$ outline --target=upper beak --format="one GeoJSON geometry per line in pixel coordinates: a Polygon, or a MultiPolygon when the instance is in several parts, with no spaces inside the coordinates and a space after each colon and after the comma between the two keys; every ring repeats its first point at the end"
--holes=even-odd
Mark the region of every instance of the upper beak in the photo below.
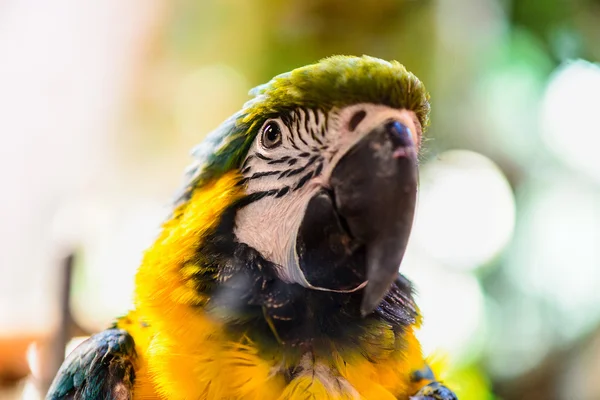
{"type": "Polygon", "coordinates": [[[339,161],[332,171],[330,185],[335,196],[335,207],[351,236],[366,247],[366,277],[368,281],[363,293],[361,312],[363,316],[369,314],[379,305],[395,279],[407,245],[413,221],[417,194],[418,169],[417,164],[417,151],[409,129],[399,121],[389,120],[375,128],[354,145],[339,161]]]}

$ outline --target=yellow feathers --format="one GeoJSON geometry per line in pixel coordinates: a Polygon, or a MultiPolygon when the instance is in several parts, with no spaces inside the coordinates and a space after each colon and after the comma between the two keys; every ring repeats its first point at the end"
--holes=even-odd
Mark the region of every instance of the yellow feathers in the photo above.
{"type": "Polygon", "coordinates": [[[196,250],[203,236],[214,227],[227,207],[243,195],[238,183],[239,175],[230,173],[194,192],[189,202],[176,209],[171,219],[165,223],[158,239],[146,254],[136,279],[136,310],[118,322],[119,327],[128,331],[135,339],[139,360],[134,392],[135,399],[196,399],[209,400],[234,399],[267,400],[326,399],[337,400],[357,398],[368,400],[406,398],[428,382],[412,383],[408,372],[422,368],[424,364],[420,346],[410,327],[402,336],[403,346],[396,346],[398,338],[394,333],[391,326],[383,325],[366,338],[380,344],[376,361],[364,354],[333,347],[329,354],[315,355],[314,359],[289,360],[284,352],[261,353],[259,347],[242,334],[234,335],[226,331],[221,323],[210,318],[202,309],[206,301],[190,283],[190,277],[200,272],[203,265],[198,264],[196,250]],[[290,380],[289,367],[295,368],[294,378],[290,380]]]}
{"type": "Polygon", "coordinates": [[[243,195],[238,183],[239,175],[231,173],[193,193],[190,201],[176,209],[171,219],[164,224],[162,233],[146,254],[136,277],[136,310],[129,319],[141,318],[145,327],[132,329],[120,322],[119,326],[129,331],[135,337],[137,353],[142,355],[143,368],[141,379],[136,378],[135,398],[153,398],[148,395],[154,392],[155,398],[174,399],[224,399],[228,398],[265,399],[277,398],[277,393],[283,389],[283,378],[273,373],[274,365],[277,360],[265,361],[258,356],[257,349],[249,343],[228,341],[221,325],[204,314],[198,307],[206,302],[189,283],[192,275],[201,271],[202,265],[197,264],[195,250],[205,234],[213,228],[226,208],[243,195]]]}
{"type": "MultiPolygon", "coordinates": [[[[198,263],[196,251],[203,238],[219,221],[226,208],[244,194],[239,186],[239,174],[229,173],[193,193],[190,201],[178,207],[171,218],[164,224],[162,232],[154,244],[146,253],[136,277],[136,306],[152,314],[151,318],[160,320],[171,319],[169,314],[174,313],[173,318],[183,316],[177,312],[189,313],[189,306],[203,305],[207,299],[201,297],[198,290],[190,286],[191,276],[202,271],[204,267],[198,263]]],[[[167,321],[170,328],[172,321],[167,321]]]]}

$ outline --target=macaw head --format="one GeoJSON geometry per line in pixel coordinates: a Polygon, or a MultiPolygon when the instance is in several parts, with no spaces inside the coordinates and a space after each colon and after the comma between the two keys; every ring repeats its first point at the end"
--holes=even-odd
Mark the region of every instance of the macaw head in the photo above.
{"type": "Polygon", "coordinates": [[[235,308],[240,302],[257,304],[273,318],[283,320],[298,312],[298,304],[282,314],[275,310],[288,302],[284,296],[335,298],[343,312],[360,318],[370,314],[379,306],[396,278],[406,247],[414,215],[417,187],[417,156],[423,133],[428,124],[429,98],[422,83],[401,64],[368,57],[335,56],[275,77],[269,82],[252,90],[253,99],[212,133],[194,152],[197,162],[188,170],[185,187],[176,204],[185,206],[196,193],[221,177],[233,173],[243,194],[230,204],[201,250],[213,266],[215,283],[209,304],[235,308]],[[260,271],[261,277],[253,276],[252,269],[260,271]]]}

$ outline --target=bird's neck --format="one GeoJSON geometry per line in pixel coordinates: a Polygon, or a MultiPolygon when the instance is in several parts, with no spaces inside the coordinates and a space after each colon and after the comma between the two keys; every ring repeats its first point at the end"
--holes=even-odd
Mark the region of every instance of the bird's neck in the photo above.
{"type": "Polygon", "coordinates": [[[198,250],[204,258],[212,260],[211,270],[218,271],[212,284],[195,285],[200,288],[210,288],[208,292],[201,293],[210,299],[205,308],[206,312],[224,322],[229,332],[234,335],[245,335],[257,343],[265,343],[268,347],[307,348],[328,352],[332,345],[345,347],[362,346],[363,341],[374,341],[374,335],[387,335],[391,339],[403,333],[404,329],[416,322],[418,315],[413,299],[410,282],[401,275],[394,283],[382,303],[371,315],[364,318],[360,315],[361,292],[341,293],[322,291],[306,288],[298,284],[285,282],[278,277],[277,266],[264,258],[257,250],[236,240],[233,233],[234,221],[234,212],[225,212],[218,226],[198,250]]]}

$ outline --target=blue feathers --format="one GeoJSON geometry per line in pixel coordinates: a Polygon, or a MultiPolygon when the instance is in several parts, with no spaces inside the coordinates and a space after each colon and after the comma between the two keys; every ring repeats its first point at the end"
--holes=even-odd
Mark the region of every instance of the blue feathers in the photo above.
{"type": "Polygon", "coordinates": [[[109,329],[91,337],[75,349],[67,358],[57,374],[47,395],[46,400],[73,399],[104,399],[108,400],[117,399],[130,399],[135,377],[135,363],[136,357],[134,339],[125,331],[117,329],[109,329]]]}

